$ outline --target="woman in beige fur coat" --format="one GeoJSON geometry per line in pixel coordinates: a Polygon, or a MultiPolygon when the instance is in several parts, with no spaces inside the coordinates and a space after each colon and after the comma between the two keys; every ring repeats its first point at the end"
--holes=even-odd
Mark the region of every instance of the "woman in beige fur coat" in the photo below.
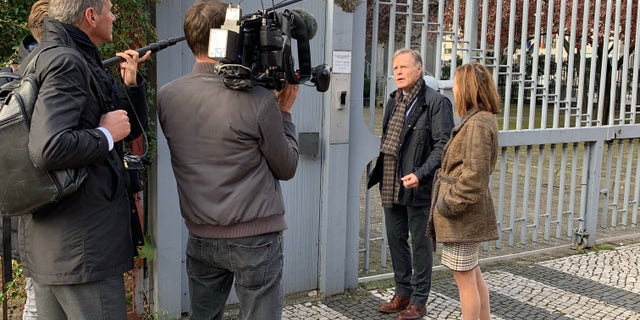
{"type": "Polygon", "coordinates": [[[478,264],[479,247],[482,242],[498,238],[497,223],[489,186],[490,176],[496,165],[498,149],[498,130],[495,116],[499,111],[500,99],[491,74],[487,68],[477,62],[460,66],[455,73],[453,90],[454,96],[454,111],[461,119],[460,123],[453,129],[450,140],[445,147],[441,167],[434,182],[432,211],[432,221],[429,232],[443,246],[441,263],[452,270],[454,278],[458,287],[463,320],[490,319],[489,292],[478,264]]]}

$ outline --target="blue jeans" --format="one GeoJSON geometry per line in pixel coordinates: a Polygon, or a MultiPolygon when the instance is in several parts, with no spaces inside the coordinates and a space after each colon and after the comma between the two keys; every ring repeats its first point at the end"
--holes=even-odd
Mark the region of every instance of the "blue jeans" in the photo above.
{"type": "Polygon", "coordinates": [[[37,318],[42,319],[118,319],[124,320],[127,318],[125,292],[123,276],[122,275],[104,280],[86,283],[66,285],[41,285],[34,281],[33,284],[37,306],[37,318]]]}
{"type": "Polygon", "coordinates": [[[187,271],[189,282],[191,309],[190,320],[222,319],[226,302],[232,286],[235,279],[235,288],[240,304],[240,312],[239,319],[250,319],[254,320],[265,319],[281,319],[284,300],[284,295],[282,283],[283,259],[283,245],[282,232],[279,232],[249,237],[226,239],[216,239],[202,238],[189,234],[187,246],[187,271]]]}

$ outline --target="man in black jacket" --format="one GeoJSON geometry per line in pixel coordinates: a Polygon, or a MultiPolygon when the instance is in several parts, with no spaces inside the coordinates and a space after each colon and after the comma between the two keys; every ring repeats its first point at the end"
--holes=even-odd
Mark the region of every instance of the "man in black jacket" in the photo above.
{"type": "Polygon", "coordinates": [[[380,182],[380,190],[396,286],[394,296],[391,301],[381,304],[378,309],[385,313],[400,312],[397,319],[420,319],[426,314],[426,304],[431,285],[431,275],[433,255],[431,239],[425,235],[431,200],[431,189],[435,171],[440,165],[443,149],[449,139],[453,121],[452,108],[449,100],[426,85],[422,77],[422,59],[419,53],[410,49],[400,49],[393,56],[393,73],[398,89],[392,93],[385,108],[380,152],[376,164],[369,178],[368,188],[380,182]],[[408,242],[409,232],[411,236],[411,249],[408,242]]]}
{"type": "Polygon", "coordinates": [[[131,223],[127,190],[127,174],[123,165],[122,155],[117,150],[121,140],[141,134],[143,129],[136,121],[129,122],[129,116],[136,112],[144,121],[146,113],[145,85],[137,73],[137,65],[148,57],[150,52],[141,57],[133,49],[116,54],[126,60],[120,65],[122,78],[131,102],[120,98],[113,80],[102,67],[101,58],[97,47],[112,40],[112,26],[115,19],[110,0],[52,0],[49,9],[49,17],[45,18],[42,42],[35,51],[22,62],[21,67],[26,66],[37,51],[53,46],[58,46],[40,54],[35,70],[41,85],[32,119],[29,140],[29,150],[35,165],[47,170],[84,167],[88,176],[78,191],[64,198],[54,205],[22,217],[20,227],[20,251],[25,275],[33,278],[39,316],[46,319],[126,319],[126,306],[123,273],[132,268],[134,250],[131,237],[131,223]]]}

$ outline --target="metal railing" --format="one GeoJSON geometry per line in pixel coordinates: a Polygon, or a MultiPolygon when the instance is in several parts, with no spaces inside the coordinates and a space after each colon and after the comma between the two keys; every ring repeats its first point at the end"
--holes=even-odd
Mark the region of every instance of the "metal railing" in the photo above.
{"type": "MultiPolygon", "coordinates": [[[[450,76],[454,76],[459,56],[465,61],[478,61],[490,67],[503,95],[502,111],[499,116],[501,150],[498,165],[492,177],[491,186],[497,211],[500,239],[484,244],[484,255],[497,256],[570,244],[578,246],[593,246],[598,238],[638,232],[638,200],[640,196],[640,132],[638,106],[638,80],[640,76],[640,60],[632,53],[640,51],[640,8],[631,1],[583,1],[584,6],[566,1],[522,1],[522,7],[516,1],[466,1],[466,8],[458,0],[450,1],[439,0],[436,13],[433,5],[413,14],[421,19],[412,19],[411,32],[404,32],[405,37],[418,33],[422,35],[421,45],[413,47],[421,51],[426,65],[434,65],[433,74],[442,81],[442,66],[450,66],[450,76]],[[521,12],[521,15],[510,14],[507,20],[500,12],[521,12]],[[459,12],[466,12],[464,22],[459,17],[459,12]],[[466,32],[468,28],[477,28],[478,32],[466,32]],[[498,12],[495,16],[488,14],[492,10],[498,12]],[[491,35],[490,30],[503,31],[491,35]]],[[[365,191],[363,186],[361,221],[361,277],[388,272],[384,228],[377,191],[365,191]]],[[[389,28],[390,32],[386,46],[391,54],[399,45],[395,41],[397,32],[393,16],[400,2],[410,10],[415,8],[412,0],[383,2],[375,1],[376,11],[388,10],[391,15],[389,26],[372,25],[374,35],[382,28],[389,28]]],[[[380,115],[369,110],[371,119],[380,120],[380,115]]],[[[405,38],[405,45],[416,43],[405,38]]],[[[385,66],[371,66],[373,70],[385,66]]]]}

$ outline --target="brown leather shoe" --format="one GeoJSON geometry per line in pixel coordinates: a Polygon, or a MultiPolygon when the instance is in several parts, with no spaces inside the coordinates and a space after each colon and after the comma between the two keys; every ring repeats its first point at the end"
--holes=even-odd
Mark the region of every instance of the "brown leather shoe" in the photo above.
{"type": "Polygon", "coordinates": [[[426,306],[419,306],[414,304],[410,304],[397,317],[398,320],[409,320],[422,319],[426,312],[426,306]]]}
{"type": "Polygon", "coordinates": [[[394,313],[400,311],[404,309],[409,305],[410,301],[410,297],[408,296],[402,296],[394,295],[392,299],[388,302],[382,303],[378,308],[379,311],[385,313],[394,313]]]}

